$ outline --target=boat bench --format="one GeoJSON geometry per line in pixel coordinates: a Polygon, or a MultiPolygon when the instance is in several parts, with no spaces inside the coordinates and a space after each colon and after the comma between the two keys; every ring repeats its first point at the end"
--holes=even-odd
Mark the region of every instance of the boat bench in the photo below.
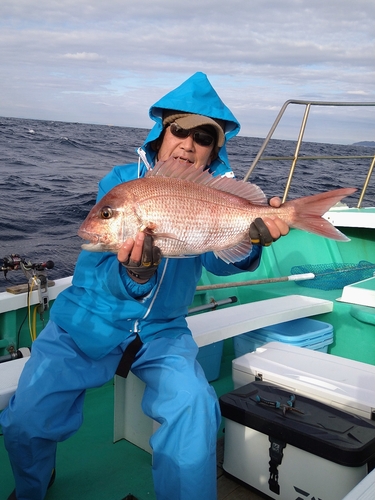
{"type": "MultiPolygon", "coordinates": [[[[18,381],[24,365],[29,358],[25,357],[1,363],[0,364],[0,411],[6,407],[10,398],[14,393],[18,385],[18,381]]],[[[16,294],[7,292],[0,292],[0,314],[19,310],[28,306],[28,300],[30,307],[39,303],[39,299],[38,290],[33,290],[28,298],[28,293],[21,292],[16,294]]],[[[59,293],[71,285],[72,277],[68,277],[59,279],[54,282],[54,286],[49,286],[49,301],[55,300],[59,293]]],[[[0,347],[5,348],[11,343],[16,344],[16,327],[14,327],[13,334],[3,337],[0,334],[0,347]]],[[[6,332],[0,332],[1,334],[6,332]]]]}
{"type": "Polygon", "coordinates": [[[27,361],[28,361],[29,357],[24,357],[22,358],[13,360],[8,362],[0,363],[0,410],[4,409],[7,405],[9,400],[14,393],[18,385],[18,381],[24,366],[27,361]]]}
{"type": "MultiPolygon", "coordinates": [[[[187,322],[198,347],[202,347],[257,329],[275,324],[332,311],[334,302],[326,300],[299,295],[291,295],[276,298],[268,299],[203,313],[187,318],[187,322]]],[[[152,452],[149,443],[149,439],[159,424],[144,414],[141,408],[141,402],[145,388],[145,384],[130,372],[126,379],[115,375],[114,424],[114,441],[125,439],[146,451],[152,452]]]]}
{"type": "MultiPolygon", "coordinates": [[[[187,321],[198,347],[202,347],[253,330],[274,324],[304,317],[330,312],[334,308],[331,301],[297,295],[268,299],[218,310],[211,311],[188,317],[187,321]]],[[[150,452],[149,439],[157,424],[151,419],[143,414],[141,407],[141,401],[144,390],[144,383],[130,372],[127,379],[115,376],[114,430],[114,441],[125,439],[150,452]]],[[[25,364],[29,358],[25,357],[0,364],[0,411],[6,407],[9,400],[16,390],[19,378],[25,364]]]]}

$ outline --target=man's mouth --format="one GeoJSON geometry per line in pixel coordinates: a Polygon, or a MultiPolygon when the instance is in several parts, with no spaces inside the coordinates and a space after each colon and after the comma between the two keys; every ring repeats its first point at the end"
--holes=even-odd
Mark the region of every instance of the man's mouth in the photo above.
{"type": "Polygon", "coordinates": [[[179,160],[177,161],[182,162],[192,164],[195,162],[191,160],[190,159],[179,156],[175,156],[174,159],[179,160]]]}

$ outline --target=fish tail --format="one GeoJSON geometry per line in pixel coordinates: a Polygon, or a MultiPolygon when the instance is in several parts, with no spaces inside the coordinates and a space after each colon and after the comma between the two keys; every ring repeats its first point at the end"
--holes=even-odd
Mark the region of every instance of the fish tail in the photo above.
{"type": "Polygon", "coordinates": [[[343,198],[352,194],[357,190],[354,188],[342,188],[311,196],[303,197],[286,203],[293,205],[294,211],[293,219],[290,226],[296,228],[332,239],[340,241],[350,241],[345,235],[337,229],[328,221],[322,217],[328,210],[343,198]]]}

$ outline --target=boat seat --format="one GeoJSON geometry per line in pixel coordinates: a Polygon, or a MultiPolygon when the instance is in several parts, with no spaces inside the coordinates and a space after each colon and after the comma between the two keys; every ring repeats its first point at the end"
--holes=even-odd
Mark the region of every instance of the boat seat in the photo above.
{"type": "MultiPolygon", "coordinates": [[[[299,295],[290,295],[230,307],[198,314],[187,318],[187,322],[198,347],[202,347],[223,340],[257,329],[279,323],[324,313],[331,312],[333,308],[333,302],[321,299],[299,295]]],[[[130,372],[126,379],[115,375],[114,426],[114,441],[125,439],[151,453],[151,449],[149,445],[149,439],[158,426],[156,422],[144,415],[141,409],[141,402],[145,386],[143,382],[130,372]]]]}
{"type": "Polygon", "coordinates": [[[25,364],[30,358],[26,357],[15,359],[16,360],[0,363],[0,410],[3,410],[7,405],[9,400],[14,393],[18,385],[18,381],[25,364]]]}
{"type": "Polygon", "coordinates": [[[375,325],[375,310],[373,307],[361,306],[352,306],[350,310],[350,315],[359,321],[363,322],[368,324],[375,325]]]}

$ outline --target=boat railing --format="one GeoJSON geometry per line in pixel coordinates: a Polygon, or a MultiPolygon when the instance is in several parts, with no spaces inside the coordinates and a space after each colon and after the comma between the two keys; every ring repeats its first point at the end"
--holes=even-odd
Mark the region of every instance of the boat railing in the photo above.
{"type": "Polygon", "coordinates": [[[286,201],[296,166],[299,159],[308,160],[320,160],[327,159],[331,160],[356,159],[368,159],[370,163],[369,169],[357,203],[357,208],[361,208],[362,202],[368,187],[370,179],[374,169],[375,161],[375,154],[369,155],[335,155],[325,156],[327,155],[308,156],[300,155],[300,151],[311,107],[316,106],[347,107],[370,107],[375,106],[375,102],[345,102],[323,101],[297,100],[289,100],[284,103],[277,116],[269,132],[243,180],[247,181],[258,163],[260,161],[291,160],[291,164],[282,200],[284,202],[286,201]],[[303,115],[295,149],[293,156],[271,156],[273,157],[262,156],[265,150],[287,109],[291,105],[301,105],[306,107],[303,115]]]}

